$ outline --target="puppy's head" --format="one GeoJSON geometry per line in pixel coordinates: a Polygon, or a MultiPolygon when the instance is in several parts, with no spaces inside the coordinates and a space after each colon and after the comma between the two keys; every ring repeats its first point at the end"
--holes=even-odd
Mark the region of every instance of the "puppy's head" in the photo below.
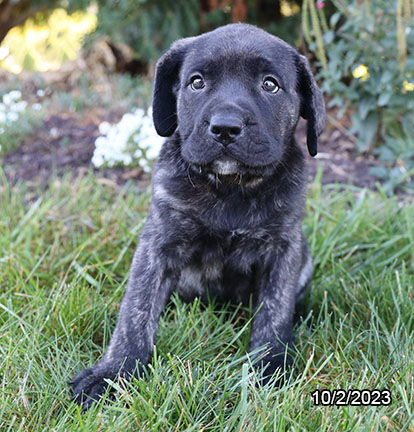
{"type": "Polygon", "coordinates": [[[282,159],[288,147],[292,145],[294,132],[300,115],[307,120],[307,143],[309,152],[313,157],[317,152],[317,138],[324,128],[326,120],[325,105],[306,58],[298,54],[296,50],[281,40],[253,26],[244,24],[231,24],[200,36],[179,40],[158,61],[156,69],[153,103],[154,124],[158,133],[163,136],[170,136],[177,130],[180,135],[182,144],[181,151],[183,158],[192,165],[214,174],[224,176],[246,175],[255,178],[270,174],[282,159]]]}

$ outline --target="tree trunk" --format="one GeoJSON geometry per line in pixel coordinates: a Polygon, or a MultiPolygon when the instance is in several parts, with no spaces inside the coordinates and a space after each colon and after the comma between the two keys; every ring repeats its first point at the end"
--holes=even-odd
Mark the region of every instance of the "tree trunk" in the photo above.
{"type": "Polygon", "coordinates": [[[245,0],[235,0],[233,4],[232,11],[232,22],[243,22],[247,20],[248,14],[248,9],[245,0]]]}

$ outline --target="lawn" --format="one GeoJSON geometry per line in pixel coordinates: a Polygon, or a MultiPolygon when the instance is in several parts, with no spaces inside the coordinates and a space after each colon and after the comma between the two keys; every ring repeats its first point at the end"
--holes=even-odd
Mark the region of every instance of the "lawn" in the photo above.
{"type": "Polygon", "coordinates": [[[139,191],[132,183],[120,187],[89,175],[74,181],[68,177],[54,179],[47,189],[32,190],[23,184],[11,187],[0,173],[0,431],[9,431],[410,431],[414,431],[414,207],[411,198],[389,198],[384,193],[348,186],[322,186],[319,178],[310,186],[304,225],[315,261],[315,273],[311,289],[304,301],[304,319],[296,325],[297,373],[283,388],[261,387],[255,384],[257,378],[250,368],[247,353],[251,315],[248,310],[216,305],[184,304],[174,295],[160,323],[154,356],[143,378],[128,384],[117,384],[117,400],[106,405],[99,404],[84,414],[72,401],[68,381],[83,368],[95,363],[108,343],[128,276],[128,270],[150,202],[150,190],[139,191]],[[389,389],[392,397],[391,405],[369,406],[323,406],[314,404],[312,393],[317,389],[389,389]]]}

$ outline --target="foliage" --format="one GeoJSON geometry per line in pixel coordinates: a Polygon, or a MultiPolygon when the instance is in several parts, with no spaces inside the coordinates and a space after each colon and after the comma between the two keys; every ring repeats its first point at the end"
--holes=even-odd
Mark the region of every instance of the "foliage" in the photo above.
{"type": "MultiPolygon", "coordinates": [[[[323,8],[319,8],[319,19],[312,18],[312,30],[308,29],[306,38],[311,39],[310,47],[315,53],[322,67],[319,75],[321,79],[323,91],[330,97],[329,107],[339,107],[339,117],[350,107],[352,112],[352,127],[351,132],[357,134],[357,148],[361,151],[373,150],[383,160],[398,162],[393,171],[393,177],[406,178],[413,174],[414,162],[414,5],[408,0],[389,1],[385,0],[364,1],[350,0],[332,0],[338,9],[330,18],[328,27],[324,22],[323,8]],[[320,30],[323,30],[323,42],[318,36],[320,30]]],[[[308,0],[315,10],[315,0],[308,0]]],[[[377,169],[376,174],[385,174],[381,169],[377,169]]]]}
{"type": "Polygon", "coordinates": [[[252,1],[247,0],[248,10],[247,22],[254,24],[275,35],[295,46],[300,44],[300,12],[302,0],[258,0],[252,1]]]}
{"type": "Polygon", "coordinates": [[[81,46],[84,35],[94,29],[96,25],[96,17],[93,13],[79,12],[75,12],[70,15],[63,9],[56,9],[46,18],[40,23],[33,19],[27,20],[23,26],[14,28],[10,31],[4,40],[1,48],[9,53],[2,62],[0,60],[0,66],[10,70],[18,74],[22,69],[37,70],[43,70],[58,69],[64,60],[73,60],[77,55],[81,46]]]}
{"type": "Polygon", "coordinates": [[[148,208],[149,195],[132,188],[116,189],[112,183],[95,180],[92,176],[83,179],[57,178],[40,196],[22,185],[11,189],[3,179],[0,185],[0,370],[3,379],[0,397],[0,430],[17,432],[32,431],[168,431],[303,431],[344,430],[348,432],[377,431],[408,431],[413,419],[414,309],[414,204],[403,206],[383,195],[348,187],[321,190],[319,182],[311,187],[305,224],[316,266],[312,289],[306,300],[305,321],[296,326],[297,375],[289,385],[278,388],[256,386],[256,375],[249,370],[248,346],[251,311],[212,303],[203,307],[198,301],[185,305],[175,295],[160,322],[155,354],[143,379],[118,387],[118,400],[105,406],[99,405],[83,415],[71,400],[68,382],[81,368],[93,364],[102,354],[112,331],[128,275],[128,270],[148,208]],[[390,389],[393,402],[388,406],[314,406],[311,395],[316,388],[390,389]]]}
{"type": "Polygon", "coordinates": [[[90,5],[91,1],[89,0],[1,0],[0,5],[0,43],[1,43],[9,31],[13,28],[24,24],[27,19],[35,17],[39,20],[43,21],[54,9],[63,8],[71,12],[81,9],[85,9],[90,5]]]}
{"type": "Polygon", "coordinates": [[[130,46],[143,59],[150,60],[155,58],[175,40],[182,37],[191,36],[197,33],[199,29],[199,0],[178,1],[162,0],[103,0],[99,2],[98,17],[98,25],[94,36],[108,36],[114,44],[124,43],[130,46]]]}
{"type": "MultiPolygon", "coordinates": [[[[103,36],[114,46],[125,44],[133,48],[138,58],[148,61],[153,61],[177,39],[198,34],[228,23],[241,20],[256,24],[294,44],[298,42],[300,18],[300,0],[232,0],[224,2],[208,2],[201,0],[195,0],[172,2],[165,0],[97,0],[94,4],[98,11],[96,32],[85,40],[90,43],[103,36]]],[[[62,9],[54,13],[54,8],[65,8],[71,12],[79,8],[84,9],[92,2],[85,0],[64,2],[40,0],[31,3],[24,0],[13,2],[8,0],[0,3],[0,21],[10,15],[12,9],[16,21],[11,20],[6,32],[10,32],[3,43],[0,59],[4,56],[5,49],[11,53],[2,66],[19,73],[21,68],[43,70],[57,67],[66,59],[72,59],[78,50],[84,34],[94,28],[96,16],[89,14],[68,14],[62,9]],[[24,26],[8,31],[18,24],[24,26]]]]}
{"type": "Polygon", "coordinates": [[[299,33],[299,2],[292,0],[263,0],[212,2],[197,0],[178,1],[172,2],[168,0],[99,0],[98,25],[94,37],[109,36],[110,40],[116,44],[123,43],[131,46],[139,57],[148,61],[154,60],[176,40],[183,37],[193,36],[240,19],[256,24],[279,36],[288,40],[293,44],[297,42],[299,33]],[[235,7],[241,3],[245,6],[246,14],[242,17],[234,16],[235,7]]]}

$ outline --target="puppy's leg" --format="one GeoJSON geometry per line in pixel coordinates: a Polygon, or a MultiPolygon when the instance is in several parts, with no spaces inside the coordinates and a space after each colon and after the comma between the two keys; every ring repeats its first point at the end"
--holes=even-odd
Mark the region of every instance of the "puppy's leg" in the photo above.
{"type": "Polygon", "coordinates": [[[297,282],[296,299],[296,305],[303,299],[310,284],[312,278],[313,272],[313,263],[308,244],[303,234],[302,235],[302,245],[301,262],[301,266],[298,283],[297,282]]]}
{"type": "Polygon", "coordinates": [[[250,349],[252,350],[265,345],[267,349],[265,356],[259,364],[265,368],[265,383],[279,367],[282,371],[291,366],[292,358],[289,351],[291,347],[293,323],[298,280],[301,263],[301,250],[292,243],[285,251],[283,255],[277,257],[267,271],[261,269],[261,273],[258,279],[258,295],[253,310],[258,310],[252,324],[250,349]]]}
{"type": "Polygon", "coordinates": [[[177,281],[176,276],[170,271],[166,270],[161,261],[152,251],[151,245],[143,239],[143,235],[133,261],[128,287],[122,302],[117,324],[108,348],[102,360],[94,366],[81,372],[72,382],[74,399],[86,409],[90,407],[92,403],[100,398],[105,391],[107,386],[105,379],[115,380],[118,375],[127,378],[134,374],[138,376],[140,367],[147,364],[153,349],[154,336],[158,325],[158,319],[177,281]]]}
{"type": "Polygon", "coordinates": [[[313,274],[313,262],[308,245],[305,238],[302,235],[302,264],[298,282],[297,284],[296,299],[294,322],[295,324],[299,323],[302,318],[307,315],[307,309],[303,301],[302,301],[311,282],[313,274]]]}

